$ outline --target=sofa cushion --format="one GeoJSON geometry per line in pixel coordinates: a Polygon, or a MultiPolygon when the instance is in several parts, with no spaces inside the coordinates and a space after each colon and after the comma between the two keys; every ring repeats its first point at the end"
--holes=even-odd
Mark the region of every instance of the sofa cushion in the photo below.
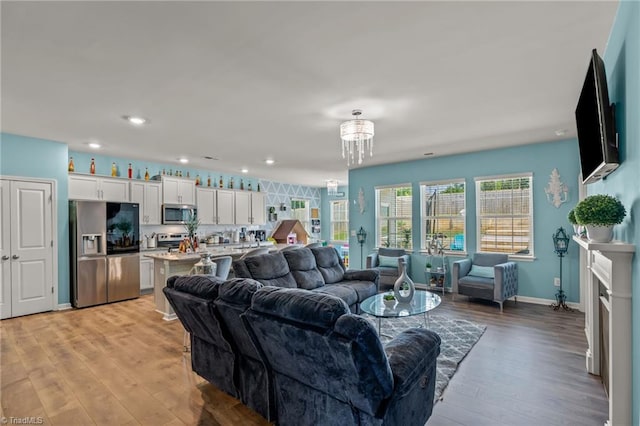
{"type": "Polygon", "coordinates": [[[363,301],[367,298],[377,294],[377,287],[375,283],[370,281],[365,281],[351,280],[349,281],[344,281],[340,283],[334,284],[331,286],[340,285],[345,285],[349,287],[354,290],[357,294],[357,302],[359,303],[363,301]]]}
{"type": "Polygon", "coordinates": [[[378,255],[379,262],[378,266],[382,267],[395,268],[397,272],[398,264],[398,257],[394,257],[388,256],[378,255]]]}
{"type": "Polygon", "coordinates": [[[181,276],[172,276],[167,281],[167,287],[172,288],[178,291],[185,292],[204,299],[215,299],[218,295],[219,285],[224,281],[212,275],[183,275],[181,276]]]}
{"type": "Polygon", "coordinates": [[[308,325],[326,329],[331,328],[339,317],[350,312],[346,303],[341,299],[333,296],[301,289],[263,287],[256,292],[252,300],[251,310],[308,325]]]}
{"type": "Polygon", "coordinates": [[[262,287],[262,284],[253,279],[241,278],[236,278],[224,282],[219,289],[219,299],[228,302],[247,308],[250,306],[252,297],[258,289],[262,287]]]}
{"type": "Polygon", "coordinates": [[[470,272],[467,274],[470,276],[480,277],[487,278],[495,278],[495,270],[493,266],[484,266],[472,265],[470,272]]]}
{"type": "Polygon", "coordinates": [[[327,294],[338,297],[344,301],[350,306],[354,305],[359,302],[358,298],[358,294],[356,290],[350,285],[334,284],[329,285],[325,285],[317,288],[311,291],[318,293],[327,294]]]}
{"type": "Polygon", "coordinates": [[[398,277],[398,267],[391,268],[389,267],[377,267],[378,271],[379,269],[380,275],[398,277]]]}
{"type": "Polygon", "coordinates": [[[250,275],[250,277],[266,285],[289,288],[297,288],[296,282],[290,271],[288,264],[282,252],[267,254],[245,258],[243,261],[250,275]]]}
{"type": "Polygon", "coordinates": [[[286,259],[292,274],[299,288],[311,290],[325,285],[324,279],[317,267],[315,257],[309,248],[303,248],[283,252],[283,254],[286,259]]]}
{"type": "Polygon", "coordinates": [[[330,246],[326,247],[312,248],[311,250],[315,257],[317,266],[324,279],[325,284],[330,284],[339,282],[343,280],[345,270],[341,260],[336,249],[330,246]]]}

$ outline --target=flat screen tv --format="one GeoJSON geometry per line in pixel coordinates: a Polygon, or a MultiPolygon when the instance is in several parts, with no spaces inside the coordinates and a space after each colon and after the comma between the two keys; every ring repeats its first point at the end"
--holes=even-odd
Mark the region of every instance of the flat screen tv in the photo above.
{"type": "Polygon", "coordinates": [[[586,184],[598,181],[614,171],[619,165],[618,145],[616,135],[614,106],[610,104],[604,63],[594,48],[584,83],[575,112],[583,183],[586,184]]]}

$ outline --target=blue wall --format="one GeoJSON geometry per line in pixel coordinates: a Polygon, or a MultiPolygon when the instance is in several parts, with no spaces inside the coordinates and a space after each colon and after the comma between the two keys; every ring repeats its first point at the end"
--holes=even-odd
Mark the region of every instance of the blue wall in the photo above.
{"type": "Polygon", "coordinates": [[[67,167],[68,149],[66,144],[3,133],[0,136],[0,175],[52,179],[57,182],[57,217],[58,239],[58,303],[70,303],[69,273],[68,206],[68,194],[67,167]]]}
{"type": "MultiPolygon", "coordinates": [[[[552,235],[560,225],[568,231],[573,229],[567,218],[568,211],[576,204],[578,197],[579,156],[577,142],[573,139],[559,142],[534,144],[518,147],[412,161],[403,163],[370,167],[352,170],[349,175],[350,213],[350,229],[355,230],[362,226],[370,233],[365,248],[369,253],[375,249],[375,186],[411,183],[413,190],[413,216],[412,229],[413,247],[417,250],[420,244],[420,207],[419,182],[463,178],[466,182],[466,240],[468,254],[474,253],[476,245],[476,234],[475,177],[529,172],[533,173],[534,231],[534,261],[519,261],[519,295],[552,300],[557,289],[553,286],[553,280],[559,273],[559,261],[553,250],[552,235]],[[544,190],[549,181],[551,172],[554,168],[558,169],[562,180],[569,188],[569,201],[556,208],[548,202],[544,190]],[[354,205],[358,192],[362,186],[365,196],[365,211],[362,215],[354,205]]],[[[563,288],[567,293],[569,301],[579,302],[579,251],[575,243],[571,243],[568,255],[563,263],[563,288]]],[[[413,251],[411,276],[414,281],[424,283],[425,256],[413,251]]],[[[361,260],[353,256],[351,265],[357,268],[361,260]]],[[[356,246],[355,237],[349,242],[352,247],[356,246]]],[[[449,262],[457,259],[449,255],[449,262]]]]}
{"type": "Polygon", "coordinates": [[[624,203],[628,214],[623,223],[614,228],[615,238],[636,245],[636,253],[633,259],[632,292],[632,328],[633,390],[632,394],[633,408],[633,424],[640,426],[640,259],[638,255],[640,236],[640,61],[640,2],[623,1],[620,4],[604,57],[608,78],[610,101],[616,105],[616,114],[621,166],[604,180],[588,186],[588,194],[604,193],[616,196],[624,203]]]}

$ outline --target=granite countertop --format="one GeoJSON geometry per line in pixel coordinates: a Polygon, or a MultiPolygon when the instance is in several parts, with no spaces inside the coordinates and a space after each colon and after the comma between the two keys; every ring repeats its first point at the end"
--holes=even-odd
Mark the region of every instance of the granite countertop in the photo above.
{"type": "MultiPolygon", "coordinates": [[[[244,247],[240,245],[233,246],[223,245],[218,246],[212,245],[203,250],[201,249],[196,253],[191,253],[167,252],[166,249],[160,251],[155,249],[148,250],[141,252],[141,255],[154,259],[172,261],[198,261],[203,253],[209,253],[212,257],[225,256],[239,257],[245,253],[255,249],[256,247],[244,247]]],[[[269,247],[271,251],[276,251],[277,247],[270,243],[264,244],[263,242],[260,247],[269,247]]]]}

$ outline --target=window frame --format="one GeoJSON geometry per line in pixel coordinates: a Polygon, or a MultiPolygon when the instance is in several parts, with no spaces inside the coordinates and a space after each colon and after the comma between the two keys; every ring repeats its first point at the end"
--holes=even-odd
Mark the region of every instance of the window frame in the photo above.
{"type": "Polygon", "coordinates": [[[348,244],[349,240],[349,200],[330,200],[330,241],[333,243],[348,244]],[[334,225],[337,223],[346,223],[346,240],[338,240],[334,239],[335,234],[334,231],[334,225]],[[346,220],[344,221],[340,220],[340,221],[335,220],[334,215],[334,204],[344,204],[346,211],[346,220]]]}
{"type": "MultiPolygon", "coordinates": [[[[413,198],[414,192],[412,183],[407,182],[398,184],[378,186],[374,187],[375,197],[375,243],[377,248],[384,247],[381,243],[381,238],[382,236],[379,231],[379,223],[381,219],[380,212],[380,190],[391,189],[409,188],[411,192],[411,204],[410,215],[409,217],[403,216],[385,216],[385,220],[393,219],[397,221],[399,220],[405,220],[410,224],[411,230],[411,237],[409,241],[409,248],[404,249],[409,252],[414,251],[413,236],[413,198]]],[[[398,236],[396,236],[396,245],[398,242],[398,236]]],[[[400,246],[399,248],[405,248],[400,246]]]]}
{"type": "Polygon", "coordinates": [[[311,199],[302,198],[298,197],[290,197],[290,205],[295,201],[303,201],[305,206],[304,209],[306,212],[306,219],[304,220],[294,216],[294,211],[301,210],[303,209],[295,209],[291,206],[291,219],[296,219],[300,221],[306,231],[308,235],[312,235],[311,230],[311,199]]]}
{"type": "MultiPolygon", "coordinates": [[[[481,250],[482,241],[481,240],[481,218],[485,216],[480,215],[481,209],[481,199],[480,194],[482,193],[480,186],[483,182],[513,179],[521,179],[525,178],[529,179],[529,241],[528,254],[507,253],[510,259],[514,259],[531,260],[535,259],[534,216],[534,185],[533,172],[518,173],[501,175],[474,177],[476,196],[476,252],[481,253],[496,253],[494,252],[481,250]]],[[[511,216],[512,217],[520,217],[523,215],[511,216]]]]}
{"type": "MultiPolygon", "coordinates": [[[[427,217],[437,217],[435,216],[427,216],[424,210],[425,205],[426,187],[431,186],[462,184],[464,185],[463,210],[466,214],[462,214],[463,228],[463,250],[454,250],[448,249],[443,251],[447,255],[454,255],[467,256],[467,239],[466,200],[468,187],[465,178],[455,178],[451,179],[419,182],[420,194],[420,227],[421,231],[420,240],[420,248],[421,252],[428,252],[426,233],[426,225],[427,217]]],[[[450,242],[449,247],[452,246],[450,242]]]]}

